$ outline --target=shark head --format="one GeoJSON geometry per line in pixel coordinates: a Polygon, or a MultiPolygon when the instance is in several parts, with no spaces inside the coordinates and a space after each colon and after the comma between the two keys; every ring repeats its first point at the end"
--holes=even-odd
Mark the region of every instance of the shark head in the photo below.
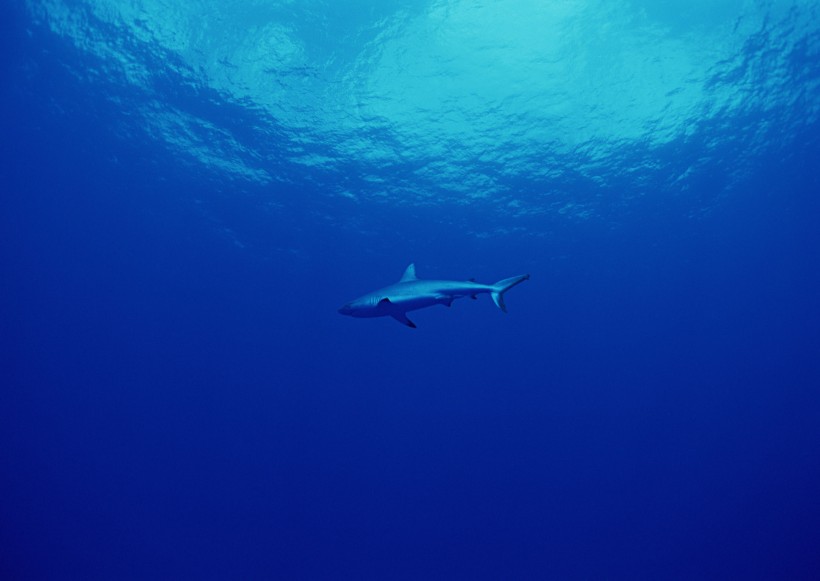
{"type": "Polygon", "coordinates": [[[338,309],[339,314],[355,317],[377,317],[389,314],[392,303],[389,298],[383,297],[376,295],[367,295],[349,302],[338,309]]]}
{"type": "MultiPolygon", "coordinates": [[[[385,295],[390,291],[387,289],[382,289],[358,298],[344,305],[338,309],[339,314],[355,317],[377,317],[389,315],[395,317],[397,312],[402,312],[403,310],[399,303],[403,302],[393,294],[393,301],[385,295]]],[[[417,281],[414,264],[411,263],[407,268],[398,283],[411,283],[417,281]]]]}
{"type": "Polygon", "coordinates": [[[338,312],[343,315],[353,316],[354,308],[353,303],[347,303],[338,309],[338,312]]]}

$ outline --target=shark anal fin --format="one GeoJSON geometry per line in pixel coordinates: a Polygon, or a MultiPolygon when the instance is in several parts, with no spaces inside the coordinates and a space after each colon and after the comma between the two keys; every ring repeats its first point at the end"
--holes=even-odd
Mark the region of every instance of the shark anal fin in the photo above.
{"type": "Polygon", "coordinates": [[[416,325],[407,317],[405,313],[395,313],[390,315],[399,322],[411,328],[416,328],[416,325]]]}

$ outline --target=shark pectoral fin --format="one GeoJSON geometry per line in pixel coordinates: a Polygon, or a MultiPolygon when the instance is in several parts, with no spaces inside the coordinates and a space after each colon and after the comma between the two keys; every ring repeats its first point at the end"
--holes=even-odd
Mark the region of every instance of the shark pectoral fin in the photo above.
{"type": "Polygon", "coordinates": [[[416,325],[412,321],[407,318],[406,313],[394,313],[390,315],[399,322],[411,328],[416,328],[416,325]]]}

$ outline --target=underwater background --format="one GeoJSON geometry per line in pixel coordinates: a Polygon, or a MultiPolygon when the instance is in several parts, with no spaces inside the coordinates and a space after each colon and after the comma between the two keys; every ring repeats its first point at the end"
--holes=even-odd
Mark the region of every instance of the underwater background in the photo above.
{"type": "Polygon", "coordinates": [[[810,0],[187,0],[9,0],[0,10],[0,577],[6,579],[818,579],[820,568],[820,4],[810,0]],[[485,296],[412,313],[415,330],[389,319],[350,319],[335,312],[346,301],[396,281],[412,261],[420,278],[496,280],[529,272],[531,279],[506,294],[506,316],[485,296]]]}

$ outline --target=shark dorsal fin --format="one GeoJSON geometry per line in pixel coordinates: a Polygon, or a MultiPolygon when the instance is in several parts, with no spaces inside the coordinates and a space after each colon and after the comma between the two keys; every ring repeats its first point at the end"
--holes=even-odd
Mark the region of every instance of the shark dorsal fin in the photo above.
{"type": "Polygon", "coordinates": [[[408,282],[417,280],[414,263],[411,263],[407,268],[401,278],[399,282],[408,282]]]}

